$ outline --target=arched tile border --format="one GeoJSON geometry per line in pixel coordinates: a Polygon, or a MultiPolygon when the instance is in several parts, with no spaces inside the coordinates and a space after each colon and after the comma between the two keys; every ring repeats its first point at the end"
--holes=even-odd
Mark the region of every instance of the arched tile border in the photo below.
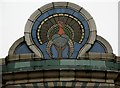
{"type": "Polygon", "coordinates": [[[102,37],[97,35],[97,40],[101,42],[105,47],[107,50],[106,52],[109,53],[113,53],[113,50],[111,46],[108,42],[109,41],[107,41],[103,38],[102,37]]]}
{"type": "Polygon", "coordinates": [[[90,30],[89,38],[86,43],[79,52],[78,57],[76,58],[78,58],[82,55],[86,53],[86,52],[91,46],[95,41],[97,33],[96,32],[96,26],[94,20],[90,14],[83,8],[73,3],[67,2],[54,2],[47,4],[39,8],[31,15],[26,24],[25,29],[24,36],[25,34],[25,40],[27,43],[27,44],[32,51],[36,54],[42,58],[43,58],[42,52],[40,51],[34,43],[32,39],[31,33],[32,27],[36,19],[45,12],[51,9],[58,8],[69,8],[75,10],[75,11],[80,13],[85,19],[87,22],[89,26],[90,30]]]}
{"type": "Polygon", "coordinates": [[[8,55],[14,55],[15,50],[18,45],[24,41],[24,37],[22,37],[20,38],[13,43],[13,44],[10,48],[8,52],[8,55]]]}

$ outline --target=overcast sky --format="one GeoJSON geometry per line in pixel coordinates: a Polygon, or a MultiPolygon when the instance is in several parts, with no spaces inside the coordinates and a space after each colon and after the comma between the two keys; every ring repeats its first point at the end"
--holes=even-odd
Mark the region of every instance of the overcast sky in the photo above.
{"type": "MultiPolygon", "coordinates": [[[[36,3],[35,0],[22,0],[18,1],[12,0],[3,0],[5,1],[1,1],[0,6],[0,58],[3,58],[8,55],[8,53],[9,49],[14,42],[21,37],[24,36],[24,28],[27,21],[27,20],[32,13],[40,7],[50,2],[57,1],[59,0],[45,0],[43,2],[36,0],[36,3]]],[[[99,1],[91,0],[92,1],[85,0],[87,1],[81,0],[60,0],[61,1],[67,1],[75,3],[79,5],[85,9],[91,14],[94,19],[96,23],[97,29],[97,34],[101,36],[107,40],[109,42],[113,49],[113,51],[117,56],[118,54],[118,3],[117,1],[119,0],[97,0],[99,1]]]]}

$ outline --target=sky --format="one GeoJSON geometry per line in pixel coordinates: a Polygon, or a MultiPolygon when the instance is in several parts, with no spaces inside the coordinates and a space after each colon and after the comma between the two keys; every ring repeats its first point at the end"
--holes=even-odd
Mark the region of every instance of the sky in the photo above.
{"type": "MultiPolygon", "coordinates": [[[[16,40],[23,36],[24,36],[24,31],[25,25],[28,19],[33,12],[42,6],[48,3],[56,1],[60,1],[58,0],[44,0],[44,2],[40,0],[17,0],[19,1],[13,0],[1,0],[0,3],[0,39],[0,58],[3,58],[7,56],[8,54],[9,49],[16,40]]],[[[118,55],[118,0],[82,0],[59,0],[61,1],[65,1],[72,2],[79,5],[88,11],[94,19],[97,27],[97,35],[99,35],[101,36],[109,42],[113,49],[113,53],[117,55],[118,55]]]]}

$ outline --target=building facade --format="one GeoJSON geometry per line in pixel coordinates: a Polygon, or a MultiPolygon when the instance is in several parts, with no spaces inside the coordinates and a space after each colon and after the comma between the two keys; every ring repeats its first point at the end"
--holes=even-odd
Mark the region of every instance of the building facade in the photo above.
{"type": "Polygon", "coordinates": [[[2,88],[51,88],[55,87],[78,88],[105,88],[109,87],[114,88],[120,88],[120,58],[114,54],[111,46],[105,39],[98,35],[97,36],[97,31],[95,23],[93,18],[84,8],[77,5],[73,3],[67,2],[52,2],[41,7],[36,10],[29,18],[27,22],[25,27],[24,36],[19,39],[10,47],[9,51],[8,56],[1,61],[2,69],[2,88]]]}

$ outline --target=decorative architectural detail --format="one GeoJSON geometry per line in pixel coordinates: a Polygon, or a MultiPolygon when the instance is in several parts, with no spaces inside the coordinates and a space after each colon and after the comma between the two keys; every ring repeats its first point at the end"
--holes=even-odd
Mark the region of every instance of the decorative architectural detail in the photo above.
{"type": "Polygon", "coordinates": [[[11,47],[7,57],[3,59],[1,63],[2,67],[2,76],[3,74],[2,81],[2,88],[30,88],[53,87],[66,87],[66,88],[70,87],[74,88],[85,87],[93,87],[97,88],[110,87],[120,87],[120,58],[116,56],[113,52],[112,48],[108,42],[102,37],[97,35],[97,32],[95,22],[93,18],[84,8],[77,5],[73,3],[67,2],[54,2],[47,4],[42,7],[38,8],[29,18],[25,26],[24,36],[16,41],[11,47]]]}
{"type": "Polygon", "coordinates": [[[62,2],[57,2],[49,4],[48,4],[40,8],[31,15],[27,22],[25,29],[25,39],[27,43],[28,46],[34,46],[29,49],[35,51],[33,52],[42,58],[50,59],[48,58],[77,58],[75,57],[79,58],[82,54],[85,54],[87,50],[89,50],[92,44],[94,44],[94,42],[96,38],[96,28],[95,23],[91,15],[84,9],[83,8],[72,3],[62,2]],[[70,56],[66,55],[63,55],[64,50],[68,50],[66,51],[72,50],[71,54],[70,56]],[[46,52],[45,48],[46,49],[47,43],[50,44],[52,43],[51,47],[47,47],[48,51],[47,49],[48,52],[46,52]],[[58,52],[58,55],[52,56],[51,55],[52,54],[54,55],[54,52],[58,52]],[[74,46],[69,45],[68,41],[70,38],[71,44],[74,46]],[[59,48],[57,46],[63,44],[64,46],[59,48]],[[76,50],[74,48],[75,47],[79,47],[77,53],[76,50]],[[54,40],[53,42],[53,37],[57,36],[56,40],[54,40]],[[69,39],[66,40],[65,36],[69,39]],[[71,46],[73,49],[73,50],[69,47],[71,46]],[[62,34],[66,35],[63,37],[62,34]],[[50,50],[51,50],[51,54],[49,53],[50,51],[49,51],[50,50]],[[42,47],[44,47],[44,50],[43,49],[42,47]],[[64,5],[61,4],[65,3],[64,4],[64,5]],[[64,45],[63,43],[64,43],[66,44],[64,45]],[[57,43],[58,45],[56,46],[57,43]],[[66,41],[66,43],[64,42],[66,41]],[[59,53],[58,51],[59,49],[59,53]],[[56,41],[56,44],[55,42],[56,41]],[[48,43],[49,42],[51,43],[48,43]]]}

